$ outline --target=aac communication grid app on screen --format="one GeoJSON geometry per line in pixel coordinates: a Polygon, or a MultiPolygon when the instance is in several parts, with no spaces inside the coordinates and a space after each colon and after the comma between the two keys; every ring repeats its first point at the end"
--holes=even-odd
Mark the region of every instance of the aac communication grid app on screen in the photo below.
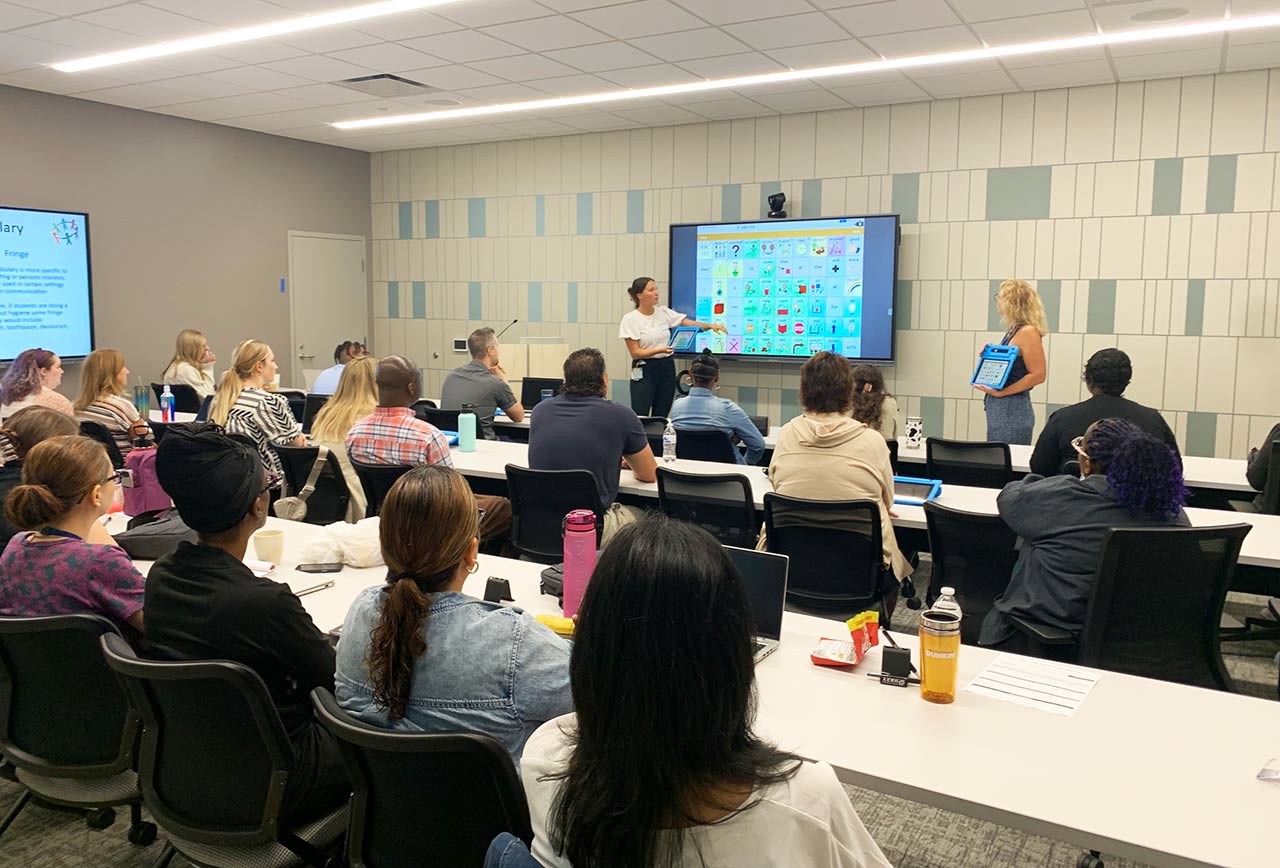
{"type": "Polygon", "coordinates": [[[797,355],[827,350],[856,358],[862,353],[864,228],[862,220],[809,221],[803,228],[772,228],[766,223],[698,226],[696,260],[696,319],[726,326],[727,334],[709,332],[698,335],[697,350],[708,348],[717,353],[756,355],[797,355]]]}

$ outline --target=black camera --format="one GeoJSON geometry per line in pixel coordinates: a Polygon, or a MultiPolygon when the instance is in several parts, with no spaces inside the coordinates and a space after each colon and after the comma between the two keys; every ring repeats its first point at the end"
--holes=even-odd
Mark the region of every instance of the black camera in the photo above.
{"type": "Polygon", "coordinates": [[[773,219],[782,219],[788,217],[787,212],[783,210],[786,202],[786,197],[785,193],[779,192],[768,196],[768,203],[770,210],[768,214],[768,218],[773,219]]]}

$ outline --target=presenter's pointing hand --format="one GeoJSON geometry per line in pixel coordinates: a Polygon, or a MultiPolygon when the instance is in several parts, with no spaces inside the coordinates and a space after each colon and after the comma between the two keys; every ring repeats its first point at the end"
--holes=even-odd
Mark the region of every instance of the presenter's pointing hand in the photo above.
{"type": "Polygon", "coordinates": [[[711,331],[723,334],[727,334],[727,327],[723,324],[716,323],[711,325],[711,331]]]}

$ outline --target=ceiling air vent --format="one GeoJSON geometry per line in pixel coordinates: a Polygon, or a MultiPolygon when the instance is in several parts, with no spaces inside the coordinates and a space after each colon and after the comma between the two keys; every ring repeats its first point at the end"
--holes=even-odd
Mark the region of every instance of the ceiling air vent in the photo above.
{"type": "Polygon", "coordinates": [[[348,79],[336,82],[337,85],[382,98],[400,98],[441,93],[440,89],[391,74],[378,74],[348,79]]]}

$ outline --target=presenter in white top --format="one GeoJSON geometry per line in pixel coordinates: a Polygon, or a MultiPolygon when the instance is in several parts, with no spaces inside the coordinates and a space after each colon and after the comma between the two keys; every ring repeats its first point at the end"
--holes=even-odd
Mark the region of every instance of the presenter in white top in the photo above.
{"type": "Polygon", "coordinates": [[[676,377],[673,353],[669,346],[671,328],[679,326],[689,326],[724,333],[728,330],[723,324],[699,322],[658,303],[659,296],[656,283],[651,277],[637,277],[627,291],[637,309],[624,315],[620,325],[619,336],[625,340],[632,362],[630,392],[632,409],[640,416],[667,416],[674,400],[676,377]]]}

